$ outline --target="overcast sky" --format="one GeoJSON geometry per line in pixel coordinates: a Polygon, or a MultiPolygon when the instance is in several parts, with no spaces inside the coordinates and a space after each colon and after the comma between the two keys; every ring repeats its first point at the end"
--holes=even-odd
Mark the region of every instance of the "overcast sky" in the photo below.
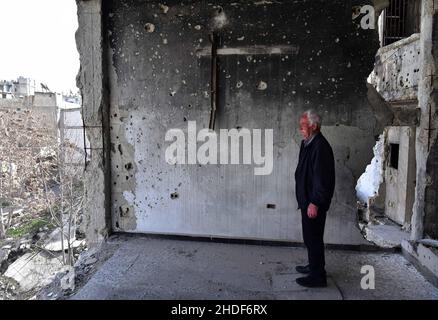
{"type": "Polygon", "coordinates": [[[77,12],[75,0],[0,0],[0,28],[1,32],[0,55],[0,79],[12,80],[20,76],[29,77],[47,84],[50,89],[60,92],[72,90],[77,91],[75,80],[76,75],[79,69],[79,55],[76,48],[75,37],[75,32],[77,28],[77,12]]]}

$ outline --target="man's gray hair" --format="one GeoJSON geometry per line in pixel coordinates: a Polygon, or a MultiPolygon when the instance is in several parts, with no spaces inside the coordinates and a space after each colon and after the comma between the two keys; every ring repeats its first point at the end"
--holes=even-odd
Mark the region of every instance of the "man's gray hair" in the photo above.
{"type": "Polygon", "coordinates": [[[309,125],[311,125],[316,124],[318,129],[320,129],[322,124],[322,119],[320,115],[313,109],[309,109],[302,114],[302,116],[306,116],[307,120],[308,118],[309,125]]]}

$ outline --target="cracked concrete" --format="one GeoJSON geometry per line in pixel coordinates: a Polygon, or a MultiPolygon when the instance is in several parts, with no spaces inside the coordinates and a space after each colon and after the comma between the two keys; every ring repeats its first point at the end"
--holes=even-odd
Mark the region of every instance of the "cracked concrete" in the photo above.
{"type": "Polygon", "coordinates": [[[310,289],[299,287],[294,281],[299,275],[294,269],[296,265],[306,263],[306,250],[300,247],[266,246],[165,239],[142,236],[117,235],[111,237],[103,248],[118,247],[113,256],[106,261],[92,277],[72,299],[307,299],[328,299],[332,300],[349,299],[438,299],[438,289],[424,279],[408,261],[400,253],[386,252],[360,252],[341,250],[326,250],[328,280],[328,288],[310,289]],[[362,290],[360,284],[363,275],[360,271],[363,265],[372,265],[375,270],[375,290],[362,290]]]}

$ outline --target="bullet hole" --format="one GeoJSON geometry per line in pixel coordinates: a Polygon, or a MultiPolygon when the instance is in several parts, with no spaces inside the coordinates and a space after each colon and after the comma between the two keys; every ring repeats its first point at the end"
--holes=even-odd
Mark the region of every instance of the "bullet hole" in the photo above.
{"type": "Polygon", "coordinates": [[[240,126],[236,126],[237,131],[238,130],[242,129],[242,127],[240,126]]]}
{"type": "Polygon", "coordinates": [[[269,209],[276,209],[276,205],[274,204],[267,204],[266,208],[267,207],[269,209]]]}
{"type": "Polygon", "coordinates": [[[119,152],[122,156],[123,155],[121,143],[120,145],[119,143],[118,148],[119,152]]]}
{"type": "Polygon", "coordinates": [[[118,229],[119,227],[119,222],[115,221],[117,222],[115,224],[118,229]]]}
{"type": "Polygon", "coordinates": [[[263,90],[262,91],[267,89],[267,83],[263,81],[260,81],[257,86],[258,91],[259,90],[263,90]]]}
{"type": "Polygon", "coordinates": [[[154,32],[155,31],[155,27],[154,24],[150,23],[146,23],[144,27],[147,32],[150,33],[154,32]]]}
{"type": "Polygon", "coordinates": [[[187,118],[185,117],[183,117],[183,121],[186,122],[187,122],[187,118]]]}
{"type": "Polygon", "coordinates": [[[114,117],[117,117],[117,113],[116,114],[115,112],[114,117]]]}
{"type": "Polygon", "coordinates": [[[132,163],[128,163],[125,165],[125,169],[127,170],[131,170],[133,167],[132,163]]]}
{"type": "Polygon", "coordinates": [[[119,212],[121,217],[126,216],[127,216],[130,210],[129,211],[129,207],[126,207],[126,208],[124,211],[122,207],[119,207],[119,212]]]}
{"type": "Polygon", "coordinates": [[[171,192],[170,197],[171,199],[175,199],[179,198],[179,194],[176,192],[172,193],[171,192]]]}
{"type": "Polygon", "coordinates": [[[129,180],[129,176],[126,176],[126,180],[129,180]]]}
{"type": "Polygon", "coordinates": [[[116,152],[115,148],[115,144],[113,143],[111,143],[111,150],[114,154],[116,152]]]}
{"type": "Polygon", "coordinates": [[[160,8],[162,13],[164,14],[168,14],[167,13],[169,9],[170,8],[166,5],[160,4],[160,8]]]}

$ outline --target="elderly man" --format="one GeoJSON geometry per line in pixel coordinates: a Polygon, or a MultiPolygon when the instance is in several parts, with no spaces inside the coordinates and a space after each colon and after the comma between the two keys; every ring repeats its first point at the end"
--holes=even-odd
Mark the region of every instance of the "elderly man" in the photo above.
{"type": "Polygon", "coordinates": [[[295,267],[297,271],[307,275],[296,280],[301,286],[310,287],[323,287],[327,286],[325,266],[324,248],[324,244],[323,240],[326,214],[330,206],[335,186],[335,169],[333,152],[330,145],[320,131],[321,127],[321,118],[314,110],[308,110],[302,114],[299,121],[300,131],[303,138],[301,145],[299,156],[299,161],[295,172],[296,188],[296,196],[299,208],[302,214],[302,223],[303,239],[308,251],[308,265],[295,267]]]}

